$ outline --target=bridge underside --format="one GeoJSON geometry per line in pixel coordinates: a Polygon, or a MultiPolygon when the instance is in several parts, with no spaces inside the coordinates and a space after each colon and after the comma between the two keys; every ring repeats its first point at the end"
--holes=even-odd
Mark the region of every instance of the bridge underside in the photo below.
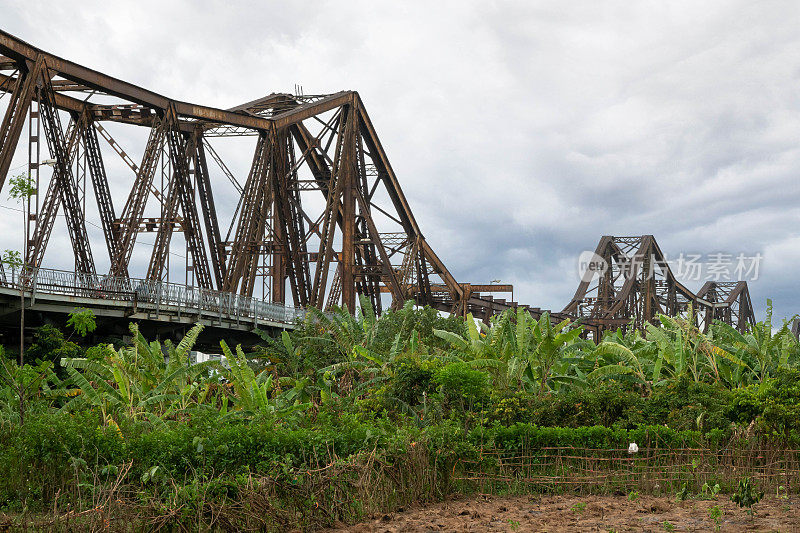
{"type": "MultiPolygon", "coordinates": [[[[150,284],[169,284],[170,279],[182,279],[187,290],[276,304],[288,309],[341,306],[354,310],[360,294],[378,311],[411,300],[446,312],[487,318],[520,304],[492,294],[513,292],[511,286],[459,284],[423,236],[360,96],[353,90],[324,95],[273,94],[226,110],[177,101],[47,53],[0,30],[0,113],[5,108],[0,126],[0,188],[7,191],[12,160],[27,155],[24,173],[33,179],[37,192],[25,202],[25,246],[21,260],[29,274],[18,279],[23,289],[42,271],[55,225],[62,216],[75,257],[70,269],[93,280],[110,279],[129,290],[135,276],[150,284]],[[103,250],[93,249],[87,224],[102,229],[103,250]],[[123,147],[117,139],[130,137],[130,130],[138,132],[139,146],[123,147]],[[175,249],[185,251],[185,257],[176,260],[175,249]],[[244,153],[250,166],[240,165],[244,153]]],[[[742,326],[753,319],[741,287],[732,290],[716,285],[695,296],[668,276],[666,293],[656,284],[627,281],[620,287],[605,281],[598,297],[582,286],[569,306],[553,320],[580,317],[593,334],[632,321],[639,328],[657,312],[684,311],[689,300],[703,308],[705,319],[718,318],[742,326]]],[[[203,310],[151,309],[125,302],[104,306],[102,301],[81,302],[110,316],[167,322],[212,321],[203,310]]],[[[252,327],[238,315],[237,322],[220,322],[215,326],[236,329],[252,327]]],[[[616,261],[620,253],[612,247],[603,252],[616,261]]],[[[70,300],[62,298],[54,306],[61,308],[70,300]]]]}
{"type": "Polygon", "coordinates": [[[93,340],[108,338],[123,338],[129,335],[128,324],[135,320],[147,338],[179,341],[194,324],[201,324],[205,327],[197,343],[198,349],[215,353],[220,349],[219,340],[224,339],[229,343],[241,344],[246,347],[260,343],[261,337],[253,332],[257,329],[272,333],[296,327],[294,319],[284,318],[268,319],[212,309],[208,306],[190,305],[178,302],[141,301],[117,299],[97,291],[90,295],[83,291],[49,293],[47,286],[40,290],[21,290],[0,286],[0,344],[14,346],[18,344],[21,308],[24,304],[25,322],[25,333],[28,342],[32,341],[33,331],[39,326],[46,324],[56,325],[64,330],[69,313],[78,308],[87,308],[92,310],[96,317],[97,329],[92,336],[93,340]]]}

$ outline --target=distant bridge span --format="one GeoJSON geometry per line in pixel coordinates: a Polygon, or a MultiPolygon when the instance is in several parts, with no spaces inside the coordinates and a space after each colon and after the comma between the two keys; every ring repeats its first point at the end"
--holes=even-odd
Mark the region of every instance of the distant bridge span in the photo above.
{"type": "Polygon", "coordinates": [[[562,310],[563,314],[579,318],[598,332],[610,329],[633,327],[641,329],[659,314],[688,317],[690,312],[696,324],[705,330],[715,320],[726,322],[742,332],[756,321],[747,283],[743,281],[707,281],[696,294],[676,279],[661,249],[652,235],[626,237],[603,236],[593,254],[606,268],[581,282],[569,304],[562,310]]]}
{"type": "MultiPolygon", "coordinates": [[[[385,305],[383,294],[395,307],[408,300],[464,316],[469,313],[484,319],[520,304],[486,294],[507,291],[512,287],[459,283],[423,236],[359,95],[354,90],[314,96],[276,93],[226,110],[174,100],[46,52],[0,30],[0,113],[5,108],[0,128],[0,190],[6,185],[14,154],[27,152],[27,171],[36,184],[36,194],[27,202],[26,243],[22,261],[39,281],[39,302],[45,297],[73,301],[131,318],[145,314],[249,325],[257,324],[261,315],[220,317],[220,309],[230,301],[251,310],[271,304],[275,309],[355,307],[358,294],[367,298],[379,313],[385,305]],[[138,298],[134,301],[44,290],[40,278],[53,272],[44,268],[48,245],[59,211],[63,214],[74,253],[75,278],[125,286],[120,294],[138,298]],[[169,281],[171,272],[189,281],[182,289],[187,305],[143,300],[132,286],[176,289],[169,281]],[[250,169],[245,176],[231,171],[220,147],[226,137],[250,143],[250,169]],[[126,127],[147,131],[145,146],[124,149],[114,137],[126,127]],[[182,234],[187,256],[183,263],[169,260],[174,234],[182,234]],[[104,235],[104,251],[94,250],[86,227],[90,218],[104,235]],[[125,182],[125,198],[112,197],[110,183],[125,182]],[[109,156],[126,172],[115,171],[111,182],[106,169],[109,156]],[[136,274],[134,257],[148,257],[147,268],[136,274]],[[150,248],[142,249],[141,234],[150,234],[154,240],[150,248]],[[41,164],[49,153],[52,172],[41,164]],[[219,202],[219,198],[233,198],[236,203],[219,202]]],[[[738,311],[720,299],[721,284],[694,295],[667,276],[681,298],[677,307],[658,293],[660,286],[632,281],[617,289],[621,275],[593,303],[586,286],[554,320],[578,317],[595,336],[608,327],[624,326],[632,320],[639,327],[659,310],[685,311],[684,299],[702,307],[708,317],[726,320],[741,328],[753,318],[740,297],[738,311]]],[[[621,257],[611,237],[611,259],[621,257]]],[[[543,311],[529,308],[537,316],[543,311]]]]}

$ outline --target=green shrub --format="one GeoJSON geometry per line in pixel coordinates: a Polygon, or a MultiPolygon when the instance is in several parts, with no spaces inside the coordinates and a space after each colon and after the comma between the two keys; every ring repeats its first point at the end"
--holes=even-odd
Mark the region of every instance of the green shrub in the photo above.
{"type": "Polygon", "coordinates": [[[646,402],[639,394],[629,389],[622,388],[619,383],[612,381],[603,382],[592,388],[567,390],[556,393],[552,392],[540,397],[523,391],[510,391],[492,392],[490,405],[485,412],[487,419],[492,422],[498,422],[507,425],[519,422],[535,424],[541,426],[568,427],[576,427],[602,425],[607,427],[616,426],[627,428],[633,428],[645,422],[643,412],[646,402]]]}
{"type": "MultiPolygon", "coordinates": [[[[337,418],[321,414],[313,428],[276,425],[271,420],[223,421],[213,413],[200,414],[185,422],[153,425],[145,421],[126,421],[118,428],[103,426],[97,412],[39,414],[24,425],[0,436],[0,509],[48,509],[59,490],[62,496],[76,494],[76,489],[111,482],[126,464],[131,466],[126,482],[139,489],[167,493],[173,479],[180,486],[202,481],[201,485],[186,488],[180,497],[191,501],[197,493],[195,489],[210,490],[221,497],[235,490],[224,483],[213,487],[203,483],[223,473],[229,476],[265,475],[291,483],[299,470],[318,467],[333,461],[346,461],[356,454],[378,454],[386,464],[408,460],[408,453],[416,446],[424,446],[433,467],[446,481],[459,463],[478,460],[481,449],[495,447],[510,454],[560,446],[608,449],[626,448],[629,442],[637,442],[641,447],[680,448],[702,445],[700,432],[690,431],[679,432],[662,426],[643,427],[631,430],[598,426],[576,428],[542,427],[531,424],[479,426],[468,431],[458,421],[448,420],[422,428],[399,424],[388,420],[360,421],[353,415],[344,414],[337,418]]],[[[475,374],[457,366],[444,376],[466,375],[475,378],[475,374]]]]}
{"type": "Polygon", "coordinates": [[[414,358],[407,357],[396,361],[390,383],[389,394],[407,404],[413,406],[420,404],[424,393],[430,395],[436,392],[437,381],[436,380],[437,372],[441,367],[441,363],[435,359],[421,360],[414,358]]]}
{"type": "Polygon", "coordinates": [[[420,343],[432,348],[448,348],[449,344],[444,340],[434,335],[433,330],[443,330],[452,332],[460,335],[465,332],[465,324],[463,318],[456,316],[442,316],[438,311],[427,306],[420,308],[407,307],[405,306],[396,310],[389,310],[382,314],[378,324],[376,337],[373,349],[378,353],[385,355],[389,353],[397,335],[404,339],[409,338],[414,331],[419,337],[420,343]]]}
{"type": "Polygon", "coordinates": [[[493,390],[490,396],[490,400],[484,414],[486,419],[489,423],[496,423],[507,426],[517,423],[531,422],[536,395],[523,390],[513,391],[501,391],[493,390]]]}
{"type": "Polygon", "coordinates": [[[782,369],[777,372],[775,378],[768,378],[758,385],[751,385],[733,392],[730,403],[726,413],[732,421],[745,425],[755,420],[760,429],[767,434],[783,438],[790,438],[796,443],[800,438],[800,371],[791,369],[782,369]]]}
{"type": "Polygon", "coordinates": [[[530,424],[516,424],[507,427],[499,425],[487,428],[477,428],[471,432],[471,438],[476,444],[493,445],[503,450],[518,452],[550,447],[566,447],[601,449],[618,449],[627,448],[630,442],[636,442],[642,447],[679,448],[698,446],[703,442],[702,434],[695,431],[676,431],[663,426],[643,426],[632,430],[597,426],[572,428],[552,427],[541,427],[530,424]]]}
{"type": "Polygon", "coordinates": [[[439,386],[439,390],[442,394],[446,406],[450,408],[459,408],[463,411],[468,408],[478,407],[488,399],[490,378],[486,372],[473,369],[467,363],[459,362],[446,365],[436,372],[435,383],[439,386]]]}
{"type": "Polygon", "coordinates": [[[17,426],[0,437],[0,508],[14,509],[27,506],[33,509],[45,502],[50,502],[57,492],[67,493],[79,483],[91,482],[95,471],[108,464],[122,464],[124,457],[124,441],[119,432],[103,425],[97,414],[89,411],[72,414],[60,412],[41,414],[29,418],[23,426],[17,426]]]}
{"type": "Polygon", "coordinates": [[[730,428],[730,421],[727,416],[728,407],[731,401],[732,395],[730,391],[722,386],[692,381],[687,375],[664,386],[656,388],[645,404],[644,416],[646,423],[655,424],[665,424],[675,430],[696,430],[707,432],[713,429],[724,430],[730,428]]]}
{"type": "Polygon", "coordinates": [[[62,372],[60,364],[61,358],[73,358],[82,356],[83,350],[75,343],[65,340],[63,333],[57,327],[47,324],[37,328],[34,334],[34,343],[26,349],[25,355],[26,361],[53,361],[55,372],[62,372]]]}

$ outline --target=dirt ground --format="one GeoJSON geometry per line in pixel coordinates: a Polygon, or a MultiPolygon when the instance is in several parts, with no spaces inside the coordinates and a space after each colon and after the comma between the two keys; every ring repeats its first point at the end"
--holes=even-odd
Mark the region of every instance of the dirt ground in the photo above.
{"type": "Polygon", "coordinates": [[[785,499],[767,496],[753,507],[755,513],[752,517],[733,503],[727,496],[720,496],[715,500],[695,500],[677,501],[673,498],[641,496],[632,501],[625,496],[570,496],[502,497],[481,496],[470,498],[456,499],[433,505],[400,510],[357,525],[339,527],[328,532],[380,533],[452,531],[457,532],[548,531],[552,532],[583,531],[619,532],[626,531],[714,531],[717,526],[709,511],[717,505],[722,512],[719,522],[720,531],[800,531],[800,499],[794,498],[785,499]]]}

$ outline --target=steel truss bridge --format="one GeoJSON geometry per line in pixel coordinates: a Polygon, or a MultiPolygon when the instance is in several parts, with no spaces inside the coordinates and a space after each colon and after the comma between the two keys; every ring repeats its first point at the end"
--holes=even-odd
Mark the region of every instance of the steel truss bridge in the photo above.
{"type": "MultiPolygon", "coordinates": [[[[511,285],[476,285],[457,281],[423,236],[359,95],[354,90],[324,95],[273,94],[226,110],[174,100],[40,50],[0,30],[0,112],[5,108],[0,130],[0,189],[6,187],[15,153],[27,151],[27,169],[36,186],[36,194],[28,200],[23,272],[3,272],[0,290],[67,296],[96,306],[100,300],[124,307],[123,315],[134,317],[143,309],[158,316],[165,309],[200,318],[253,323],[259,320],[289,321],[297,316],[296,308],[344,306],[355,309],[358,294],[367,298],[379,313],[387,299],[397,306],[408,299],[443,311],[486,318],[521,304],[492,296],[496,292],[512,293],[511,285]],[[65,220],[74,255],[74,273],[55,273],[42,265],[59,211],[65,220]],[[248,143],[251,161],[247,174],[232,171],[221,154],[225,137],[248,143]],[[113,198],[106,169],[107,156],[121,159],[128,171],[126,196],[113,198]],[[185,245],[184,288],[170,283],[170,249],[185,245]],[[126,128],[147,131],[145,146],[128,151],[114,138],[126,128]],[[92,249],[86,228],[91,214],[104,234],[105,250],[92,249]],[[132,258],[150,256],[147,265],[134,278],[132,258]],[[155,241],[145,250],[137,237],[148,232],[155,241]],[[41,163],[48,153],[52,170],[41,163]],[[184,235],[178,244],[172,242],[176,232],[184,235]]],[[[677,282],[667,268],[647,277],[635,257],[661,253],[651,236],[631,238],[603,237],[597,252],[613,266],[594,284],[582,283],[570,304],[553,319],[579,318],[596,337],[603,329],[647,322],[658,312],[686,313],[692,303],[700,320],[722,319],[741,329],[754,320],[746,284],[711,283],[695,294],[677,282]]],[[[538,317],[543,310],[524,306],[538,317]]]]}
{"type": "Polygon", "coordinates": [[[677,280],[653,235],[631,237],[602,236],[593,256],[604,268],[591,277],[587,276],[579,285],[572,300],[562,311],[563,315],[579,318],[598,336],[604,330],[630,327],[643,328],[646,323],[654,320],[658,314],[689,317],[705,331],[714,320],[720,320],[733,326],[741,332],[756,322],[747,283],[743,281],[707,281],[696,294],[677,280]]]}

